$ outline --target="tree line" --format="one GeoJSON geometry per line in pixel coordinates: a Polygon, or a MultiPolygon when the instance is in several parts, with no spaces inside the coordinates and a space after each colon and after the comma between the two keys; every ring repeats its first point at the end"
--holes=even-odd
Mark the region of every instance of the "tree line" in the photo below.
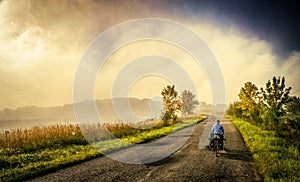
{"type": "Polygon", "coordinates": [[[264,88],[259,89],[256,85],[251,82],[246,82],[238,94],[239,99],[240,100],[230,104],[227,111],[227,114],[232,115],[236,117],[242,118],[247,121],[251,123],[259,126],[265,129],[277,131],[275,132],[282,137],[293,140],[298,144],[300,144],[299,140],[300,138],[300,97],[290,96],[291,87],[286,87],[285,82],[285,77],[280,77],[276,78],[275,75],[272,80],[268,80],[264,88]]]}

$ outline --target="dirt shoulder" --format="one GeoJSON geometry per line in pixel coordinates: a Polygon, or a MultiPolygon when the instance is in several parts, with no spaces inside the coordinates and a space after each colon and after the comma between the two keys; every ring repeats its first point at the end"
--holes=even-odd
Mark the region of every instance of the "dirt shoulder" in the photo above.
{"type": "Polygon", "coordinates": [[[204,122],[197,124],[193,133],[182,147],[172,155],[162,160],[162,161],[150,164],[128,164],[115,161],[105,156],[70,167],[62,169],[50,174],[32,179],[31,181],[110,181],[263,181],[259,174],[253,166],[252,156],[246,147],[240,133],[239,133],[234,125],[228,120],[224,120],[222,123],[225,129],[226,133],[225,151],[221,153],[220,157],[215,157],[213,151],[203,147],[203,138],[208,138],[208,136],[201,137],[207,125],[210,126],[208,119],[204,122]]]}

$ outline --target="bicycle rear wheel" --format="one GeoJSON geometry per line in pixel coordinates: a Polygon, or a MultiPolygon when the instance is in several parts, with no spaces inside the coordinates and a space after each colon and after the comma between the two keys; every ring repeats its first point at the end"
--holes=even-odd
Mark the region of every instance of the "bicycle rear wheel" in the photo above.
{"type": "Polygon", "coordinates": [[[218,142],[215,142],[214,144],[214,148],[216,156],[217,158],[218,156],[220,147],[219,149],[219,145],[218,142]]]}

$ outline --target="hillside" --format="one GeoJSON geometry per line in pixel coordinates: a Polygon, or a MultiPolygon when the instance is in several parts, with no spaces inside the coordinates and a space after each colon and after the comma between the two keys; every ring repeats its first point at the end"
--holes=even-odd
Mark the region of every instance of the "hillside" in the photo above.
{"type": "MultiPolygon", "coordinates": [[[[63,106],[46,107],[42,107],[30,106],[20,107],[14,110],[12,109],[5,109],[0,111],[0,129],[19,128],[25,128],[36,125],[45,125],[61,123],[75,123],[76,120],[73,109],[73,104],[66,104],[63,106]]],[[[118,108],[118,114],[122,116],[123,120],[126,122],[138,122],[140,118],[134,117],[134,115],[141,117],[143,120],[148,119],[154,119],[160,117],[163,106],[161,102],[149,99],[125,98],[116,98],[114,99],[96,100],[96,104],[100,115],[103,122],[114,122],[122,120],[118,116],[114,110],[114,106],[118,108]],[[129,104],[133,112],[128,112],[127,102],[129,104]]],[[[85,102],[77,103],[75,104],[85,104],[87,102],[92,105],[92,101],[86,101],[85,102]]]]}

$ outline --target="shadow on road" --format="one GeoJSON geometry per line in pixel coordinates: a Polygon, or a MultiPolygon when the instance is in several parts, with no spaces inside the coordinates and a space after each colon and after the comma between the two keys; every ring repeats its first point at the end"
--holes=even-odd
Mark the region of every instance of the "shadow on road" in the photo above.
{"type": "Polygon", "coordinates": [[[226,153],[225,153],[219,156],[232,160],[239,160],[249,162],[253,162],[253,159],[250,153],[246,151],[242,150],[229,149],[225,148],[226,153]]]}
{"type": "MultiPolygon", "coordinates": [[[[224,150],[225,151],[220,151],[220,155],[217,157],[225,158],[231,160],[239,160],[247,162],[253,162],[253,157],[252,159],[251,153],[243,150],[229,149],[225,147],[224,150]]],[[[208,147],[210,146],[206,146],[206,150],[208,150],[214,152],[211,148],[208,147]]]]}

